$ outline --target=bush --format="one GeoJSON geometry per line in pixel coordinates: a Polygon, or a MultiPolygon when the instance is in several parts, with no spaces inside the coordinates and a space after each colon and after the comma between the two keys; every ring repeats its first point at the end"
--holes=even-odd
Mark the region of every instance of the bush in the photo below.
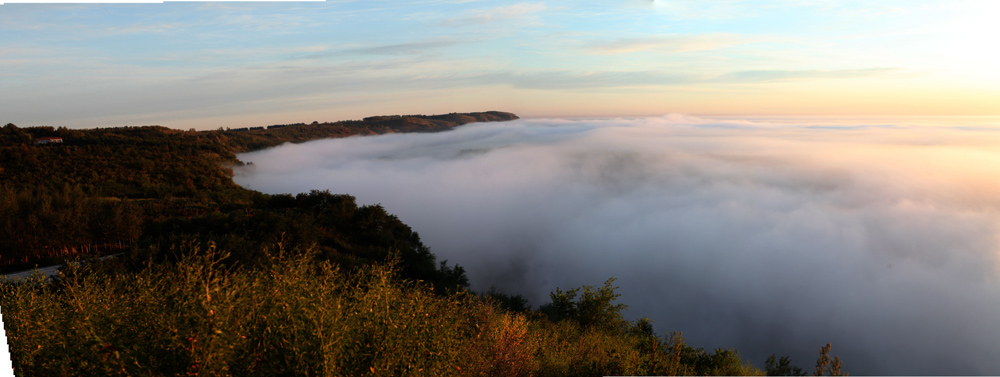
{"type": "Polygon", "coordinates": [[[614,292],[616,288],[612,284],[616,278],[609,278],[601,288],[597,289],[589,285],[564,291],[558,288],[550,296],[552,302],[541,307],[540,311],[548,315],[549,319],[554,322],[569,320],[575,321],[584,328],[597,327],[609,329],[616,329],[627,324],[622,315],[622,311],[626,310],[627,306],[623,304],[611,304],[621,295],[614,292]],[[576,297],[582,289],[583,295],[578,301],[576,297]]]}
{"type": "MultiPolygon", "coordinates": [[[[38,275],[18,282],[0,279],[0,297],[13,365],[18,375],[136,375],[289,376],[424,375],[559,376],[711,374],[732,375],[758,375],[762,372],[746,364],[734,349],[717,349],[711,353],[685,345],[680,333],[672,333],[665,340],[654,333],[650,320],[624,321],[611,278],[599,290],[589,286],[552,293],[553,302],[543,306],[547,312],[509,311],[490,298],[462,292],[443,296],[429,283],[401,280],[396,260],[344,270],[318,257],[313,249],[286,251],[282,245],[261,251],[261,264],[251,267],[226,262],[230,255],[209,244],[206,248],[190,241],[174,248],[177,260],[173,263],[147,262],[143,268],[111,268],[102,264],[70,265],[50,282],[38,275]]],[[[839,374],[839,359],[822,358],[824,369],[839,374]]]]}
{"type": "Polygon", "coordinates": [[[373,372],[394,375],[443,375],[472,367],[466,354],[475,342],[483,311],[491,308],[458,295],[439,297],[429,286],[397,280],[394,266],[370,266],[347,275],[328,262],[316,263],[308,251],[289,258],[280,248],[271,255],[271,269],[244,269],[221,265],[228,255],[209,245],[206,249],[193,244],[175,265],[150,264],[144,271],[112,274],[88,273],[75,265],[62,271],[58,279],[46,285],[40,277],[19,282],[2,281],[0,290],[13,366],[19,375],[260,375],[357,375],[373,372]]]}

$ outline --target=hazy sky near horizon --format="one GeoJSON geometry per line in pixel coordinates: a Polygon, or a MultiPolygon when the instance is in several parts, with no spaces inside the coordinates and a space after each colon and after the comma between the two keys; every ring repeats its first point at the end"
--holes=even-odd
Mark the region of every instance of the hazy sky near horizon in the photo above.
{"type": "Polygon", "coordinates": [[[734,347],[759,367],[769,354],[790,355],[797,366],[810,367],[822,345],[831,342],[846,371],[856,375],[997,375],[1000,371],[1000,185],[1000,119],[963,123],[953,120],[936,125],[903,120],[859,121],[831,119],[713,118],[673,114],[659,117],[608,119],[525,119],[511,122],[470,124],[448,132],[344,138],[292,144],[240,155],[241,160],[255,163],[234,178],[242,186],[268,193],[300,193],[315,189],[355,195],[360,204],[381,204],[416,231],[437,257],[465,267],[474,291],[491,287],[527,296],[535,307],[548,301],[551,290],[600,284],[614,276],[630,319],[649,315],[657,332],[682,331],[694,347],[734,347]]]}
{"type": "Polygon", "coordinates": [[[976,115],[995,114],[1000,92],[1000,56],[993,40],[1000,32],[1000,3],[994,1],[918,0],[855,1],[701,0],[551,0],[529,1],[429,0],[402,2],[375,0],[333,0],[318,2],[171,2],[156,4],[0,4],[0,122],[29,126],[93,127],[156,124],[172,127],[205,129],[348,119],[380,114],[422,114],[492,110],[511,111],[525,117],[562,116],[643,116],[678,112],[691,114],[976,115]]]}

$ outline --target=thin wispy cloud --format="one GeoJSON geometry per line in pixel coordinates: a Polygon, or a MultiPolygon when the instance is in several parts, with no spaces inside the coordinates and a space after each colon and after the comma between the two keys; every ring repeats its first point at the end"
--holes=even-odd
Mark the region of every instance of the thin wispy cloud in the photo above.
{"type": "Polygon", "coordinates": [[[241,48],[217,48],[200,50],[174,54],[163,54],[158,56],[165,59],[196,59],[199,55],[203,59],[222,59],[231,60],[235,62],[247,62],[252,63],[293,60],[300,58],[322,53],[331,49],[332,46],[325,44],[309,45],[275,46],[265,47],[241,48]]]}
{"type": "Polygon", "coordinates": [[[562,71],[543,71],[539,72],[531,72],[511,73],[497,76],[498,80],[507,79],[511,85],[521,88],[556,90],[607,88],[614,88],[638,86],[667,86],[691,83],[698,79],[692,75],[674,74],[654,71],[623,72],[617,71],[580,72],[562,71]]]}
{"type": "Polygon", "coordinates": [[[534,22],[529,20],[531,16],[546,10],[546,6],[542,3],[519,3],[513,5],[470,11],[461,16],[447,19],[441,22],[441,25],[454,26],[479,25],[501,21],[534,22]]]}
{"type": "Polygon", "coordinates": [[[508,80],[511,85],[523,88],[557,90],[636,87],[661,87],[687,85],[702,83],[767,83],[794,80],[823,80],[852,79],[892,75],[902,71],[894,68],[869,68],[867,69],[833,70],[793,70],[785,71],[777,70],[743,71],[733,72],[720,75],[713,75],[707,72],[692,71],[684,72],[649,71],[604,71],[582,72],[564,71],[512,72],[483,75],[482,78],[500,82],[508,80]]]}
{"type": "Polygon", "coordinates": [[[422,41],[394,44],[349,49],[344,52],[352,53],[378,55],[415,55],[424,54],[463,43],[449,38],[441,39],[426,41],[422,41]]]}
{"type": "Polygon", "coordinates": [[[417,1],[412,1],[409,3],[418,4],[461,4],[482,2],[486,0],[419,0],[417,1]]]}
{"type": "Polygon", "coordinates": [[[718,77],[712,80],[719,82],[735,83],[746,82],[769,82],[791,80],[818,79],[844,79],[883,76],[899,73],[903,70],[896,68],[868,68],[866,69],[822,70],[761,70],[732,72],[718,77]]]}
{"type": "Polygon", "coordinates": [[[220,17],[219,21],[225,24],[235,27],[249,29],[266,31],[283,30],[290,30],[292,31],[305,25],[311,23],[308,17],[285,15],[257,14],[235,14],[220,17]]]}
{"type": "MultiPolygon", "coordinates": [[[[133,119],[150,119],[159,124],[167,123],[155,118],[180,112],[219,116],[232,116],[250,111],[256,113],[287,108],[300,97],[323,95],[328,105],[338,104],[333,95],[377,101],[381,96],[358,95],[358,93],[389,93],[403,89],[414,91],[458,86],[468,82],[451,76],[448,65],[439,65],[438,61],[418,56],[401,55],[375,61],[326,61],[311,59],[274,60],[259,64],[226,67],[222,69],[207,67],[195,67],[185,70],[126,65],[107,61],[105,65],[92,62],[88,80],[106,83],[98,89],[59,88],[57,78],[37,82],[25,82],[24,85],[52,87],[53,91],[43,95],[45,105],[32,105],[41,99],[34,96],[8,92],[0,93],[0,100],[23,114],[43,115],[58,122],[70,120],[103,126],[137,124],[133,119]],[[107,124],[93,124],[100,119],[114,122],[107,124]],[[417,77],[413,72],[435,72],[417,77]],[[434,66],[433,71],[428,71],[427,65],[434,66]],[[50,103],[62,103],[53,108],[50,103]]],[[[254,54],[253,50],[233,49],[218,51],[211,59],[233,60],[233,55],[254,54]]],[[[289,56],[301,48],[290,48],[268,51],[289,56]]],[[[181,59],[186,57],[182,55],[169,58],[181,59]]]]}
{"type": "Polygon", "coordinates": [[[173,22],[171,23],[145,24],[136,24],[120,26],[114,26],[105,28],[105,31],[114,34],[156,33],[173,32],[193,26],[192,24],[180,22],[173,22]]]}
{"type": "Polygon", "coordinates": [[[762,41],[765,39],[719,33],[717,34],[683,35],[668,35],[618,39],[613,41],[592,43],[586,48],[589,53],[602,55],[623,54],[645,51],[653,51],[673,53],[681,52],[715,50],[732,46],[762,41]]]}

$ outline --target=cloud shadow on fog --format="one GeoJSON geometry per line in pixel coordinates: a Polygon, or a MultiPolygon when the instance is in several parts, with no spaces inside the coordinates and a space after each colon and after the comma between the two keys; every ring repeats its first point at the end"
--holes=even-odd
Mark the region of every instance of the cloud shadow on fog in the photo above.
{"type": "Polygon", "coordinates": [[[945,129],[927,133],[900,125],[847,125],[841,129],[779,126],[738,120],[716,120],[674,115],[657,118],[576,121],[548,119],[466,125],[449,132],[338,139],[283,146],[239,156],[255,163],[255,171],[236,178],[241,185],[273,194],[323,189],[355,195],[361,203],[380,203],[417,231],[438,257],[466,267],[474,290],[495,286],[505,292],[524,294],[537,307],[553,289],[597,284],[614,275],[631,318],[649,315],[659,333],[680,329],[694,346],[735,348],[760,367],[768,354],[790,355],[799,366],[810,367],[820,346],[830,342],[853,374],[1000,374],[1000,286],[997,279],[998,217],[997,185],[969,168],[985,155],[995,157],[996,136],[983,131],[977,145],[959,145],[975,130],[945,129]],[[943,146],[978,152],[952,154],[943,146]]]}

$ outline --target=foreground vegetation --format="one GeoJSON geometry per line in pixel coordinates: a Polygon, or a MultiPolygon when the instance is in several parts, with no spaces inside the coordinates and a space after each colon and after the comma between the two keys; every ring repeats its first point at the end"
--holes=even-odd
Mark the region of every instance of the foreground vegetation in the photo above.
{"type": "Polygon", "coordinates": [[[611,280],[602,288],[582,287],[583,296],[575,298],[577,290],[555,292],[546,310],[517,312],[504,309],[487,295],[435,293],[429,285],[399,278],[397,261],[347,271],[321,258],[315,250],[286,250],[282,244],[262,251],[268,268],[252,268],[223,263],[231,256],[212,245],[188,244],[174,250],[176,259],[170,263],[150,263],[140,272],[125,272],[113,261],[66,267],[55,281],[45,284],[39,275],[22,283],[0,282],[5,324],[14,368],[18,375],[210,375],[214,376],[273,375],[291,376],[382,375],[596,376],[601,375],[760,375],[764,372],[745,363],[734,349],[719,349],[709,352],[687,346],[678,332],[664,338],[654,334],[648,321],[624,321],[611,280]]]}
{"type": "MultiPolygon", "coordinates": [[[[376,117],[355,121],[288,125],[266,128],[196,132],[147,127],[83,130],[45,127],[19,128],[10,124],[0,130],[0,270],[7,271],[72,261],[55,279],[0,280],[0,303],[15,372],[19,375],[466,375],[537,376],[696,374],[720,375],[805,374],[786,357],[769,359],[763,371],[747,364],[734,349],[703,350],[689,347],[679,333],[658,335],[649,320],[626,321],[611,279],[598,289],[591,286],[553,292],[549,303],[532,309],[522,297],[498,292],[469,293],[464,269],[437,260],[417,234],[379,205],[358,205],[352,196],[319,191],[289,195],[269,195],[241,188],[231,180],[238,152],[318,138],[384,133],[441,131],[467,122],[517,119],[512,113],[486,113],[376,117]],[[34,145],[33,139],[62,136],[62,145],[34,145]],[[101,261],[92,258],[110,253],[118,256],[101,261]]],[[[840,360],[828,358],[829,346],[822,349],[815,374],[840,374],[840,360]]]]}

